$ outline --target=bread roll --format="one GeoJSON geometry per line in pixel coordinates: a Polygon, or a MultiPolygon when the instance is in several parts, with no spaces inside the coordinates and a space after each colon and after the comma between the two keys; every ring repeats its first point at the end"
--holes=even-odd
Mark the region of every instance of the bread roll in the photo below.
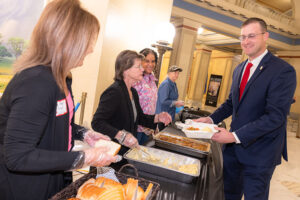
{"type": "Polygon", "coordinates": [[[115,156],[119,151],[121,147],[121,145],[112,141],[104,140],[101,139],[99,140],[95,143],[95,147],[108,147],[108,149],[109,149],[107,153],[113,156],[115,156]]]}
{"type": "Polygon", "coordinates": [[[101,196],[98,196],[97,200],[125,200],[124,192],[123,187],[122,185],[115,185],[109,188],[105,188],[105,192],[104,190],[100,195],[101,196]]]}
{"type": "Polygon", "coordinates": [[[102,183],[104,182],[104,183],[103,187],[107,188],[107,187],[119,185],[123,185],[122,184],[111,179],[110,179],[103,177],[98,177],[95,181],[95,185],[99,187],[101,187],[102,183]]]}
{"type": "Polygon", "coordinates": [[[85,184],[85,185],[78,193],[76,197],[81,199],[82,200],[97,200],[100,195],[107,190],[104,188],[100,188],[92,183],[87,183],[89,184],[85,184]]]}
{"type": "Polygon", "coordinates": [[[150,182],[146,190],[147,191],[145,191],[142,199],[145,200],[147,199],[148,195],[151,195],[152,191],[153,184],[151,183],[150,182]]]}
{"type": "Polygon", "coordinates": [[[76,198],[68,200],[132,200],[135,194],[136,190],[137,190],[137,196],[136,200],[144,200],[146,199],[148,195],[150,195],[153,185],[152,183],[149,184],[145,193],[141,187],[138,186],[138,180],[131,178],[127,178],[127,183],[123,185],[120,183],[110,179],[104,177],[100,177],[96,179],[96,180],[92,178],[85,182],[79,189],[76,198]],[[103,181],[104,182],[103,187],[102,185],[103,181]],[[101,185],[102,187],[100,188],[101,185]]]}

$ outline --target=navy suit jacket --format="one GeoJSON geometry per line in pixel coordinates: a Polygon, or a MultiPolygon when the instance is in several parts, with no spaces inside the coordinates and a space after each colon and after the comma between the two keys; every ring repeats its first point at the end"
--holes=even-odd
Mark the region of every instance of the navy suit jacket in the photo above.
{"type": "Polygon", "coordinates": [[[224,146],[224,153],[226,153],[226,148],[233,148],[238,159],[242,164],[256,166],[272,167],[281,163],[281,154],[287,161],[286,125],[287,121],[287,117],[293,97],[296,86],[296,74],[294,68],[284,61],[268,52],[263,58],[254,73],[249,80],[245,88],[243,95],[239,102],[239,87],[243,70],[247,60],[237,66],[233,73],[233,78],[230,95],[226,101],[210,116],[216,124],[228,117],[232,115],[231,132],[235,132],[242,144],[231,143],[224,146]]]}

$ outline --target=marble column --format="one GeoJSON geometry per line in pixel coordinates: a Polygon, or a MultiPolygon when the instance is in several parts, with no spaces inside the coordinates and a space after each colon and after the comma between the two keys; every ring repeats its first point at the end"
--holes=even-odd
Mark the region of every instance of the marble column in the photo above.
{"type": "Polygon", "coordinates": [[[297,81],[298,81],[296,89],[294,96],[296,102],[292,104],[290,111],[290,112],[299,116],[300,119],[300,89],[299,85],[300,69],[300,51],[279,51],[275,53],[278,57],[284,60],[290,64],[294,67],[296,71],[297,81]]]}
{"type": "MultiPolygon", "coordinates": [[[[227,98],[230,92],[231,85],[232,81],[232,75],[233,71],[236,66],[240,61],[241,55],[237,55],[234,53],[230,52],[226,52],[215,50],[212,53],[209,65],[208,72],[208,79],[209,79],[211,75],[213,74],[222,76],[222,82],[221,82],[217,105],[218,106],[224,102],[227,98]]],[[[205,102],[206,94],[205,94],[203,99],[203,103],[205,102]]],[[[207,84],[209,84],[209,80],[208,81],[207,79],[207,84]]]]}
{"type": "Polygon", "coordinates": [[[176,81],[178,89],[179,97],[180,100],[185,100],[187,92],[188,83],[193,59],[193,53],[195,49],[195,45],[197,36],[197,30],[200,25],[194,21],[184,18],[182,18],[175,21],[174,23],[176,30],[176,34],[173,43],[173,50],[171,54],[170,62],[170,66],[172,65],[176,65],[182,68],[184,70],[180,74],[178,80],[176,81]]]}

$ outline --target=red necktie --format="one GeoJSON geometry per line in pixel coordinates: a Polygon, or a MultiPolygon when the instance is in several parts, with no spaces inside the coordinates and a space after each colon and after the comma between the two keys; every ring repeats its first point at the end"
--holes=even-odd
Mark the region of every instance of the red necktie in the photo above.
{"type": "Polygon", "coordinates": [[[246,67],[245,71],[243,75],[242,80],[240,84],[240,87],[239,100],[241,99],[242,95],[247,83],[249,76],[250,72],[250,68],[254,65],[253,64],[249,62],[246,67]]]}

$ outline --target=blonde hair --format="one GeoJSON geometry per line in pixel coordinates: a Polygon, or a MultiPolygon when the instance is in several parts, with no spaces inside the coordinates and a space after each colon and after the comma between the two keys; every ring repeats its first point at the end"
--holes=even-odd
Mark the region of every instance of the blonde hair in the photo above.
{"type": "Polygon", "coordinates": [[[29,48],[18,58],[14,65],[15,72],[18,73],[25,69],[39,65],[43,65],[51,67],[53,75],[59,87],[63,90],[66,86],[66,78],[69,70],[77,66],[83,60],[87,53],[89,48],[97,38],[100,29],[100,25],[96,17],[81,7],[79,0],[54,0],[46,6],[42,13],[38,22],[35,27],[31,36],[29,48]]]}

